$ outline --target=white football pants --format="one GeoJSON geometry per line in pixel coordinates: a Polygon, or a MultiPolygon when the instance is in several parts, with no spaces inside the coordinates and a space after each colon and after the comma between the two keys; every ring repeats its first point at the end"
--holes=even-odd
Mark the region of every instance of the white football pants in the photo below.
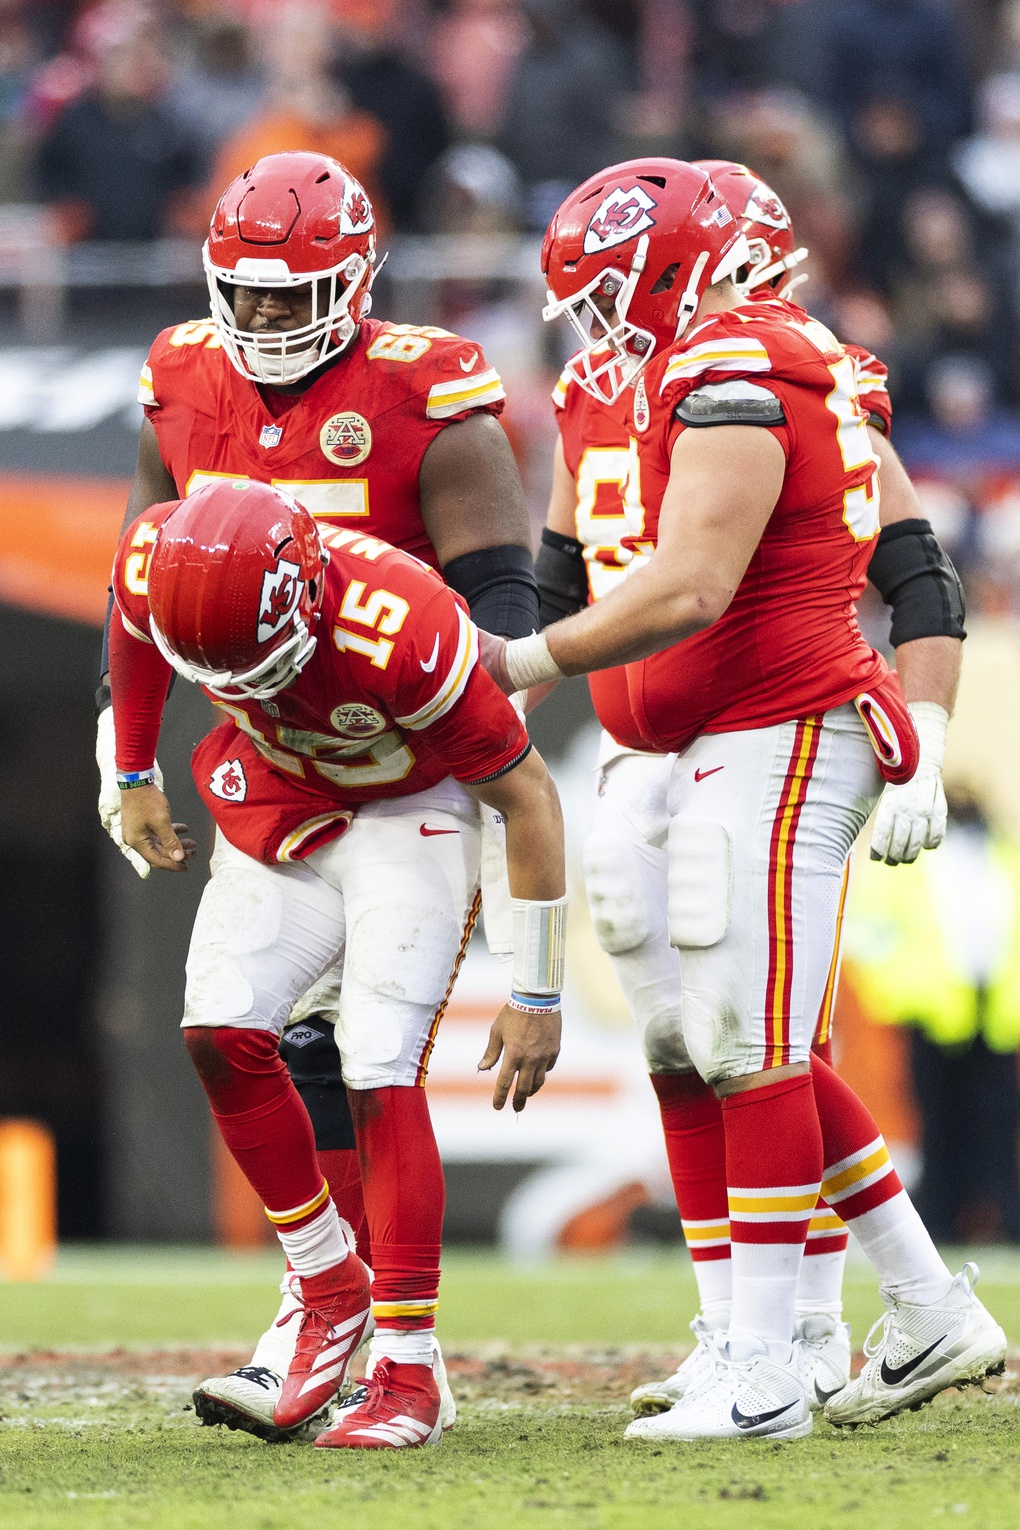
{"type": "Polygon", "coordinates": [[[670,939],[681,957],[683,1036],[696,1069],[710,1083],[808,1059],[819,1016],[835,975],[839,918],[848,854],[876,802],[881,782],[870,743],[854,706],[848,703],[819,717],[762,729],[702,735],[675,759],[667,792],[668,920],[670,939]]]}
{"type": "Polygon", "coordinates": [[[457,783],[449,779],[423,793],[362,805],[345,834],[298,863],[270,866],[245,856],[218,834],[209,880],[199,907],[188,956],[184,1026],[236,1026],[281,1032],[292,1020],[313,1011],[334,1013],[345,1084],[356,1089],[423,1083],[439,1023],[477,913],[480,840],[478,805],[457,783]]]}
{"type": "Polygon", "coordinates": [[[595,778],[596,795],[591,830],[583,848],[583,867],[588,904],[597,940],[609,956],[637,1028],[650,1073],[687,1073],[694,1069],[682,1033],[680,961],[670,944],[668,922],[667,838],[669,827],[667,792],[675,757],[624,752],[604,733],[595,778]]]}

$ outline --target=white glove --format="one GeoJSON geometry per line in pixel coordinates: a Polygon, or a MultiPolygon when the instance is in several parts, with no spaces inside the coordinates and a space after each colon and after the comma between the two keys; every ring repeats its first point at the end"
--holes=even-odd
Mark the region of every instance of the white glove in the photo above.
{"type": "Polygon", "coordinates": [[[932,702],[913,702],[908,706],[921,744],[919,763],[912,780],[901,785],[886,784],[879,802],[870,847],[871,858],[892,865],[914,862],[922,849],[935,849],[942,841],[946,833],[947,807],[941,773],[945,754],[948,713],[939,704],[932,702]]]}
{"type": "MultiPolygon", "coordinates": [[[[121,796],[116,773],[116,745],[113,706],[104,709],[99,715],[97,727],[96,758],[100,774],[99,816],[103,827],[141,878],[147,878],[152,868],[137,852],[124,844],[121,826],[121,796]]],[[[162,772],[156,762],[155,767],[156,784],[161,791],[163,787],[162,772]]]]}

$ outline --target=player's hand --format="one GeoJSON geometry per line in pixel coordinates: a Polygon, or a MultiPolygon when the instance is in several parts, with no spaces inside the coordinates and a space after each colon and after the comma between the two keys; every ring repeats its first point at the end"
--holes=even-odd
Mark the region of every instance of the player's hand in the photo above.
{"type": "Polygon", "coordinates": [[[171,822],[168,800],[155,785],[133,788],[122,793],[121,811],[122,831],[125,843],[152,867],[176,872],[187,871],[187,863],[196,853],[195,841],[188,836],[187,824],[171,822]]]}
{"type": "Polygon", "coordinates": [[[886,784],[879,802],[870,847],[870,858],[891,865],[914,862],[922,849],[935,849],[945,837],[947,818],[947,805],[940,772],[920,772],[903,785],[886,784]]]}
{"type": "MultiPolygon", "coordinates": [[[[124,843],[121,821],[121,793],[117,783],[115,758],[116,746],[113,708],[108,706],[99,715],[97,726],[96,758],[100,773],[100,791],[98,809],[103,828],[140,877],[147,878],[151,870],[149,863],[124,843]]],[[[156,783],[161,789],[163,784],[162,773],[157,761],[155,767],[156,783]]]]}
{"type": "Polygon", "coordinates": [[[509,696],[515,689],[507,673],[503,657],[507,640],[501,636],[489,633],[479,628],[478,632],[479,644],[479,657],[483,667],[499,687],[509,696]]]}
{"type": "Polygon", "coordinates": [[[505,1005],[491,1027],[488,1046],[478,1065],[479,1071],[489,1071],[503,1056],[493,1095],[493,1109],[501,1110],[513,1088],[513,1110],[518,1113],[523,1110],[528,1099],[542,1087],[547,1073],[555,1064],[560,1048],[561,1016],[558,1010],[546,1015],[529,1015],[505,1005]]]}

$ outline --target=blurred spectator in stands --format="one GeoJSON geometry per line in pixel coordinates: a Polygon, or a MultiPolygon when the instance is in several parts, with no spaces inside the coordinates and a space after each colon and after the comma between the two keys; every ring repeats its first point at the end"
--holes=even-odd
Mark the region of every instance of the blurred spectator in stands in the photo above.
{"type": "Polygon", "coordinates": [[[977,204],[991,213],[1009,216],[1020,229],[1020,71],[992,76],[984,82],[979,93],[980,132],[956,145],[952,161],[966,189],[977,204]]]}
{"type": "Polygon", "coordinates": [[[238,175],[264,155],[289,150],[323,153],[340,160],[362,183],[372,199],[378,228],[384,236],[389,225],[387,205],[380,186],[380,170],[386,146],[386,131],[376,117],[355,107],[346,89],[330,75],[334,37],[327,14],[316,5],[283,6],[275,20],[268,20],[258,40],[268,82],[263,106],[220,146],[202,202],[200,223],[207,222],[224,188],[238,175]]]}
{"type": "MultiPolygon", "coordinates": [[[[898,415],[895,427],[896,445],[908,469],[934,470],[963,482],[1004,469],[1020,468],[1020,421],[1015,414],[996,405],[993,374],[985,363],[975,357],[950,355],[933,362],[925,379],[930,418],[908,414],[898,415]]],[[[981,494],[974,494],[975,502],[981,503],[981,494]]]]}
{"type": "Polygon", "coordinates": [[[508,106],[499,142],[524,182],[528,222],[533,229],[544,229],[562,199],[584,179],[615,160],[617,110],[628,80],[618,66],[613,40],[590,16],[583,16],[566,0],[527,0],[526,13],[530,34],[528,45],[518,57],[510,85],[508,106]]]}
{"type": "Polygon", "coordinates": [[[347,91],[354,106],[376,118],[386,131],[387,143],[378,171],[378,182],[386,200],[395,229],[412,232],[421,226],[423,186],[430,169],[448,147],[449,135],[443,104],[434,82],[406,58],[399,47],[399,0],[347,0],[341,10],[339,26],[339,52],[335,75],[347,91]]]}
{"type": "Polygon", "coordinates": [[[1020,846],[990,825],[983,804],[972,791],[947,777],[949,824],[945,841],[937,852],[923,852],[914,864],[891,868],[858,856],[848,904],[845,932],[846,974],[873,1019],[912,1027],[911,1052],[913,1082],[922,1119],[923,1176],[912,1196],[932,1235],[939,1241],[984,1240],[997,1237],[1020,1243],[1020,1189],[1017,1166],[1020,1101],[1016,1052],[1020,1043],[1020,846]]]}
{"type": "Polygon", "coordinates": [[[927,155],[944,156],[954,141],[970,131],[971,105],[963,39],[950,9],[936,0],[842,0],[830,9],[828,27],[826,100],[836,109],[849,132],[859,115],[861,101],[884,101],[887,112],[895,101],[908,102],[913,122],[909,130],[918,132],[918,150],[927,155]]]}
{"type": "Polygon", "coordinates": [[[248,32],[238,19],[224,13],[214,13],[207,18],[199,20],[195,30],[193,54],[175,70],[172,89],[172,103],[177,115],[188,127],[203,158],[206,174],[220,145],[259,110],[264,92],[264,78],[254,58],[248,32]]]}
{"type": "Polygon", "coordinates": [[[26,21],[21,0],[0,0],[0,203],[24,201],[28,178],[29,145],[24,116],[24,108],[33,66],[36,61],[36,41],[26,21]]]}
{"type": "Polygon", "coordinates": [[[149,240],[174,229],[181,200],[198,178],[200,160],[193,141],[164,101],[170,68],[159,34],[146,8],[112,0],[90,14],[93,82],[60,112],[40,146],[38,171],[41,196],[59,216],[65,236],[71,240],[149,240]]]}
{"type": "Polygon", "coordinates": [[[451,122],[458,134],[467,137],[494,137],[506,116],[512,74],[517,58],[529,44],[529,31],[518,0],[451,0],[450,9],[437,18],[431,31],[431,71],[444,96],[451,122]]]}
{"type": "Polygon", "coordinates": [[[426,183],[426,226],[429,232],[455,234],[499,234],[516,232],[520,227],[522,211],[520,182],[515,170],[508,160],[490,145],[470,143],[454,146],[437,161],[426,183]]]}

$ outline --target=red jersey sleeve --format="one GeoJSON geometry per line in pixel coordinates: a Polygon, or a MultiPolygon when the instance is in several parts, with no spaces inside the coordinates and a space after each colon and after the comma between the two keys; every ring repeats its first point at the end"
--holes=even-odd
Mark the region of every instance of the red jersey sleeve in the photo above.
{"type": "Polygon", "coordinates": [[[130,772],[149,769],[154,762],[163,709],[170,684],[171,670],[150,637],[147,589],[148,566],[161,517],[159,506],[144,513],[126,530],[115,556],[112,581],[115,604],[110,627],[110,686],[115,720],[117,769],[130,772]]]}
{"type": "Polygon", "coordinates": [[[892,405],[888,390],[888,369],[878,358],[864,348],[848,344],[843,348],[854,359],[859,398],[871,417],[868,421],[887,436],[891,434],[892,405]]]}
{"type": "Polygon", "coordinates": [[[159,411],[171,400],[175,388],[183,378],[189,393],[194,391],[193,379],[188,388],[189,363],[196,350],[220,350],[222,346],[213,321],[209,318],[184,322],[161,331],[153,342],[141,371],[137,399],[150,419],[154,420],[159,411]]]}
{"type": "Polygon", "coordinates": [[[488,362],[479,344],[443,330],[431,327],[385,324],[367,346],[365,356],[369,364],[388,363],[408,375],[419,398],[426,419],[434,424],[444,425],[479,411],[498,415],[503,411],[506,395],[498,373],[488,362]]]}
{"type": "Polygon", "coordinates": [[[754,332],[751,322],[745,320],[738,330],[732,323],[711,326],[716,332],[673,353],[665,364],[658,390],[663,407],[660,418],[667,433],[666,446],[667,456],[680,433],[690,425],[676,415],[679,407],[695,393],[704,404],[734,405],[748,413],[749,423],[764,425],[779,441],[788,460],[793,447],[792,426],[782,406],[781,391],[774,376],[773,360],[762,337],[754,332]],[[779,417],[775,423],[769,423],[770,412],[779,417]],[[756,411],[761,418],[750,418],[756,411]]]}

